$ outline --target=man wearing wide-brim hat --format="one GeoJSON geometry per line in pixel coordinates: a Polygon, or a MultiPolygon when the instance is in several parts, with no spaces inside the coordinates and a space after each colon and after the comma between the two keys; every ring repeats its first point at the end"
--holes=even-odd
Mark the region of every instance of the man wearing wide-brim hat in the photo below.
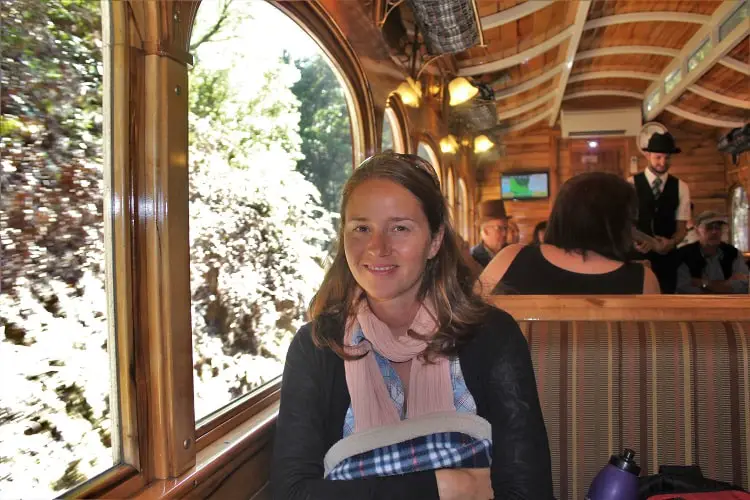
{"type": "Polygon", "coordinates": [[[674,293],[676,282],[676,271],[678,263],[675,248],[685,237],[687,230],[687,222],[690,217],[690,193],[686,183],[669,173],[671,156],[681,152],[680,148],[676,147],[675,140],[669,132],[652,134],[644,153],[648,164],[646,170],[628,179],[633,183],[637,193],[639,206],[637,228],[644,233],[655,238],[645,241],[635,241],[635,248],[651,262],[651,266],[659,281],[662,293],[674,293]]]}
{"type": "Polygon", "coordinates": [[[679,254],[680,263],[677,273],[677,293],[742,294],[748,294],[748,267],[741,252],[735,247],[722,241],[722,234],[723,228],[727,223],[727,218],[722,214],[712,211],[707,211],[702,213],[696,218],[695,222],[699,240],[680,249],[679,254]]]}
{"type": "Polygon", "coordinates": [[[495,255],[507,244],[508,222],[510,218],[506,212],[503,200],[498,199],[494,200],[488,200],[481,203],[479,209],[481,236],[482,242],[471,248],[471,255],[477,263],[483,267],[486,267],[495,255]]]}

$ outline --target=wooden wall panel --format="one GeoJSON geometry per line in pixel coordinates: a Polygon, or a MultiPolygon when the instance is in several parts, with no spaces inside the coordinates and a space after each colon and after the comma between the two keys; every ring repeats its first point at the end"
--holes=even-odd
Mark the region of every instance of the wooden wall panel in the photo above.
{"type": "MultiPolygon", "coordinates": [[[[533,227],[537,222],[547,219],[559,187],[574,175],[591,170],[602,170],[614,172],[626,177],[646,169],[646,158],[640,154],[634,138],[614,138],[600,139],[596,149],[588,147],[589,139],[561,139],[558,131],[551,130],[526,136],[508,137],[505,143],[505,156],[482,168],[479,176],[477,197],[478,201],[501,198],[500,181],[502,173],[513,170],[550,170],[551,198],[543,201],[506,202],[506,208],[518,223],[521,230],[521,242],[531,241],[533,227]],[[583,156],[596,157],[597,163],[586,163],[583,156]]],[[[690,135],[673,130],[678,146],[682,148],[682,153],[673,156],[670,172],[688,184],[696,213],[706,210],[727,210],[727,189],[744,171],[745,179],[750,178],[750,158],[747,153],[743,156],[744,166],[732,169],[725,165],[725,158],[716,148],[716,139],[713,135],[705,136],[690,135]],[[733,172],[732,177],[726,172],[733,172]]]]}

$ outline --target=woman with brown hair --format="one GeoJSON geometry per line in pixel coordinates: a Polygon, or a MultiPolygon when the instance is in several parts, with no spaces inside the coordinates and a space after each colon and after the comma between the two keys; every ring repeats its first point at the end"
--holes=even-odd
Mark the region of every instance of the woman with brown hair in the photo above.
{"type": "Polygon", "coordinates": [[[635,189],[625,180],[613,174],[602,172],[587,172],[573,177],[562,186],[552,210],[544,236],[544,243],[537,245],[509,245],[496,255],[480,276],[476,291],[486,294],[549,294],[554,295],[577,294],[623,294],[660,293],[658,281],[651,270],[629,259],[633,246],[634,219],[637,215],[637,201],[635,189]]]}
{"type": "Polygon", "coordinates": [[[271,476],[274,499],[429,499],[552,498],[550,454],[528,347],[515,321],[507,314],[484,303],[472,291],[472,273],[464,263],[435,172],[427,162],[415,156],[387,152],[373,156],[360,164],[344,187],[337,253],[310,308],[311,323],[300,329],[289,347],[283,378],[271,476]]]}

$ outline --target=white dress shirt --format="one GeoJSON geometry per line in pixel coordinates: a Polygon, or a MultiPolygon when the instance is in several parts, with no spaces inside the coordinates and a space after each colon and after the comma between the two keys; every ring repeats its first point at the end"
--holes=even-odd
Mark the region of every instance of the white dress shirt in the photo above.
{"type": "MultiPolygon", "coordinates": [[[[688,185],[683,181],[678,178],[678,193],[679,203],[675,215],[676,221],[683,221],[687,222],[690,218],[690,194],[688,185]]],[[[649,186],[653,186],[653,182],[657,177],[657,175],[652,172],[650,168],[646,168],[644,172],[649,186]]],[[[666,173],[658,176],[662,180],[661,184],[659,187],[661,193],[664,189],[669,175],[670,174],[666,173]]],[[[634,185],[634,177],[631,176],[627,181],[634,185]]]]}

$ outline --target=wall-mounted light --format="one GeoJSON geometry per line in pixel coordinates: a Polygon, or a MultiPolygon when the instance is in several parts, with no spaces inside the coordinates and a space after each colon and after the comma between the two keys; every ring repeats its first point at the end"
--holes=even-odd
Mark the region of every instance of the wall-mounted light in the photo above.
{"type": "Polygon", "coordinates": [[[483,153],[488,151],[494,147],[494,143],[485,135],[478,135],[474,140],[474,153],[483,153]]]}
{"type": "Polygon", "coordinates": [[[440,149],[442,153],[447,154],[455,154],[458,150],[459,146],[455,136],[449,133],[449,135],[440,140],[440,149]]]}
{"type": "Polygon", "coordinates": [[[468,101],[474,97],[479,91],[479,89],[473,85],[464,77],[455,77],[449,84],[450,106],[456,106],[468,101]]]}
{"type": "Polygon", "coordinates": [[[593,149],[598,147],[599,143],[597,141],[593,141],[593,140],[588,142],[588,146],[593,149]]]}
{"type": "Polygon", "coordinates": [[[420,106],[421,93],[421,89],[413,79],[409,77],[407,77],[406,81],[401,83],[397,88],[396,92],[400,97],[404,105],[415,108],[420,106]]]}

